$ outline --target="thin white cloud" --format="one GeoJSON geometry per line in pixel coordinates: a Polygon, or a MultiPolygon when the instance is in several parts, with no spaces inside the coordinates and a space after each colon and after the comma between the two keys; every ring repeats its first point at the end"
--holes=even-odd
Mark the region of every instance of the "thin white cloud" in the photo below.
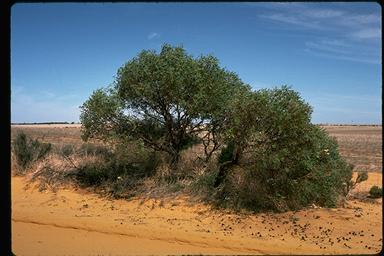
{"type": "Polygon", "coordinates": [[[381,36],[381,20],[380,11],[368,10],[366,9],[361,11],[353,10],[342,4],[299,3],[287,3],[283,4],[266,4],[260,5],[259,18],[276,22],[286,26],[279,27],[282,29],[295,30],[300,29],[311,32],[303,43],[303,50],[308,53],[314,56],[359,62],[381,64],[381,46],[380,42],[381,36]]]}
{"type": "Polygon", "coordinates": [[[322,39],[318,40],[310,41],[305,42],[305,46],[304,51],[311,54],[316,56],[330,58],[360,62],[376,64],[380,64],[380,55],[377,50],[376,50],[369,45],[361,44],[354,42],[348,42],[345,40],[337,40],[322,39]]]}
{"type": "Polygon", "coordinates": [[[322,19],[338,17],[342,16],[344,13],[343,11],[328,9],[318,9],[320,10],[314,9],[307,9],[303,14],[308,17],[314,18],[318,18],[322,19]]]}
{"type": "Polygon", "coordinates": [[[147,36],[148,41],[149,40],[151,40],[159,37],[161,35],[157,34],[159,33],[153,32],[151,33],[147,36]]]}
{"type": "Polygon", "coordinates": [[[327,52],[337,53],[344,54],[348,54],[352,52],[350,50],[346,50],[347,48],[343,45],[328,44],[328,42],[323,40],[319,42],[314,42],[310,41],[305,43],[306,47],[310,49],[322,51],[327,52]]]}
{"type": "Polygon", "coordinates": [[[324,30],[337,31],[343,34],[351,32],[355,32],[372,28],[372,26],[377,27],[380,31],[381,23],[381,16],[373,13],[353,13],[350,11],[345,10],[339,5],[334,5],[336,8],[323,7],[325,5],[309,3],[298,3],[294,4],[284,4],[282,5],[270,4],[266,11],[258,15],[259,18],[268,19],[299,26],[304,28],[308,28],[324,30]]]}
{"type": "Polygon", "coordinates": [[[333,46],[337,46],[344,47],[348,46],[344,41],[337,39],[322,39],[321,42],[328,45],[333,46]]]}
{"type": "Polygon", "coordinates": [[[366,56],[355,56],[351,55],[349,56],[347,55],[335,54],[324,52],[314,50],[307,48],[305,48],[304,51],[308,53],[319,57],[323,57],[332,59],[336,59],[349,61],[365,63],[374,64],[381,64],[380,59],[370,58],[369,58],[366,56]]]}
{"type": "Polygon", "coordinates": [[[318,29],[322,29],[322,27],[320,25],[313,22],[307,22],[301,18],[293,16],[277,13],[273,13],[275,14],[265,15],[261,15],[258,17],[265,18],[271,20],[289,24],[297,25],[306,28],[318,29]]]}
{"type": "Polygon", "coordinates": [[[357,38],[362,39],[381,38],[381,29],[379,28],[367,28],[360,30],[354,33],[352,33],[352,36],[357,38]]]}
{"type": "Polygon", "coordinates": [[[343,15],[342,20],[340,21],[343,25],[350,26],[358,26],[372,24],[380,24],[381,18],[379,15],[373,14],[354,14],[350,15],[343,15]]]}

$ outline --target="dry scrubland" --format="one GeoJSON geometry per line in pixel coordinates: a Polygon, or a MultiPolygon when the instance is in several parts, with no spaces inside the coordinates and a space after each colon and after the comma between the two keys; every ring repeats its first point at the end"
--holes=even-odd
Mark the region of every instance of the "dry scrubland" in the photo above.
{"type": "MultiPolygon", "coordinates": [[[[368,180],[358,184],[342,208],[328,209],[314,207],[296,212],[247,214],[214,209],[194,198],[179,193],[142,195],[134,197],[129,200],[120,200],[105,198],[71,185],[65,186],[56,191],[49,190],[39,191],[39,183],[28,182],[28,177],[12,177],[12,230],[13,250],[16,255],[67,255],[188,254],[337,254],[378,253],[382,248],[382,199],[370,199],[366,197],[369,189],[373,184],[382,187],[382,135],[382,127],[358,126],[324,126],[331,136],[336,137],[341,155],[350,163],[354,164],[356,171],[365,170],[370,171],[368,180]]],[[[60,147],[66,144],[81,145],[79,125],[24,125],[12,127],[12,138],[21,130],[33,138],[48,142],[60,147]]]]}
{"type": "MultiPolygon", "coordinates": [[[[381,172],[382,166],[382,126],[347,126],[349,125],[337,126],[328,125],[326,126],[322,126],[332,137],[336,138],[339,145],[340,154],[345,158],[347,162],[353,164],[355,167],[354,171],[361,171],[366,170],[372,172],[381,172]]],[[[76,124],[69,124],[61,125],[16,125],[12,126],[12,137],[19,131],[23,131],[28,135],[35,139],[39,139],[56,145],[62,145],[69,144],[78,145],[82,144],[80,137],[80,125],[76,124]]]]}
{"type": "Polygon", "coordinates": [[[338,142],[340,154],[350,163],[354,165],[356,171],[361,171],[366,170],[371,172],[380,171],[381,173],[382,163],[382,126],[323,126],[331,136],[336,138],[338,142]]]}

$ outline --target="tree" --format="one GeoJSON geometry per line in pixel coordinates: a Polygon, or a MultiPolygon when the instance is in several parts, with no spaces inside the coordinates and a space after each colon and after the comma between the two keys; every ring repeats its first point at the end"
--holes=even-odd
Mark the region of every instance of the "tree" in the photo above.
{"type": "Polygon", "coordinates": [[[325,131],[311,123],[312,108],[302,100],[299,94],[286,86],[280,88],[264,89],[244,95],[234,102],[225,136],[228,145],[222,152],[223,158],[215,184],[216,187],[228,181],[230,173],[233,169],[242,170],[233,181],[243,180],[244,183],[227,185],[227,189],[224,193],[229,193],[233,196],[220,195],[224,198],[233,198],[233,203],[252,208],[264,208],[280,210],[295,209],[313,203],[325,206],[334,206],[339,195],[344,193],[344,186],[348,185],[352,175],[352,169],[339,155],[336,141],[330,138],[325,131]],[[225,160],[224,154],[232,151],[225,160]]]}
{"type": "Polygon", "coordinates": [[[96,90],[86,102],[81,107],[81,120],[84,139],[95,138],[102,139],[106,141],[114,141],[128,138],[142,141],[148,147],[154,150],[168,153],[171,164],[176,164],[183,149],[196,142],[202,140],[205,147],[206,158],[209,159],[213,151],[217,150],[219,143],[218,136],[225,119],[226,110],[231,100],[238,90],[249,90],[249,86],[244,85],[237,75],[220,67],[217,58],[210,55],[194,58],[186,53],[182,47],[175,47],[165,44],[158,55],[155,51],[145,50],[128,62],[118,70],[116,80],[110,88],[96,90]]]}
{"type": "Polygon", "coordinates": [[[128,141],[134,141],[139,147],[167,153],[169,162],[174,168],[178,162],[181,151],[196,143],[200,143],[204,146],[205,160],[209,160],[214,152],[220,148],[219,169],[214,184],[219,200],[230,200],[234,205],[248,208],[287,209],[295,209],[313,203],[325,206],[334,206],[338,197],[343,194],[351,179],[352,169],[339,155],[336,142],[327,135],[325,131],[311,123],[312,108],[303,100],[297,92],[286,86],[277,88],[252,91],[249,86],[244,84],[236,74],[220,67],[218,59],[210,55],[195,58],[187,53],[182,47],[175,47],[165,44],[159,53],[148,50],[143,51],[120,68],[113,84],[107,88],[96,90],[81,107],[82,136],[84,140],[95,138],[122,147],[128,141]]]}

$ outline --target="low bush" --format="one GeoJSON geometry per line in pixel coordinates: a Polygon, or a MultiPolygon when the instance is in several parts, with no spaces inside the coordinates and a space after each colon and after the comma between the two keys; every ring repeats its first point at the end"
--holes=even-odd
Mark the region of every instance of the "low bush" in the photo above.
{"type": "Polygon", "coordinates": [[[206,194],[208,195],[212,194],[214,190],[214,186],[216,179],[217,173],[219,173],[215,170],[208,170],[202,174],[198,176],[197,176],[196,180],[192,183],[192,190],[196,193],[206,194]]]}
{"type": "Polygon", "coordinates": [[[47,156],[53,146],[49,143],[43,143],[37,140],[33,140],[24,133],[21,132],[16,135],[16,137],[12,143],[12,149],[18,166],[21,170],[23,172],[33,163],[47,156]]]}
{"type": "Polygon", "coordinates": [[[108,179],[108,172],[109,170],[108,165],[100,163],[87,163],[86,165],[80,166],[75,175],[76,178],[78,182],[82,185],[87,187],[90,186],[98,186],[108,179]]]}
{"type": "Polygon", "coordinates": [[[339,157],[336,141],[328,137],[326,133],[317,127],[313,126],[312,130],[309,130],[302,141],[300,146],[288,147],[277,147],[273,149],[263,149],[253,154],[254,163],[241,166],[241,170],[228,177],[221,198],[230,197],[235,207],[241,207],[253,210],[274,210],[278,211],[295,210],[313,204],[325,207],[336,207],[339,197],[345,193],[345,188],[352,178],[352,167],[339,157]]]}
{"type": "Polygon", "coordinates": [[[235,106],[231,114],[233,122],[228,130],[227,141],[236,145],[229,144],[221,151],[220,171],[217,179],[218,191],[216,198],[218,203],[226,207],[245,208],[256,211],[265,210],[273,210],[278,211],[295,210],[314,204],[324,207],[335,207],[342,196],[346,194],[352,177],[352,168],[340,157],[336,141],[328,136],[324,130],[317,126],[310,123],[312,108],[303,101],[297,93],[287,87],[281,89],[261,90],[244,99],[244,105],[235,106]],[[224,160],[229,160],[230,148],[234,148],[232,164],[226,164],[224,160]]]}
{"type": "MultiPolygon", "coordinates": [[[[133,194],[133,188],[139,184],[143,178],[153,175],[159,162],[158,156],[153,152],[148,151],[139,144],[129,144],[116,147],[115,150],[110,152],[102,151],[101,155],[98,161],[87,163],[79,167],[75,174],[75,178],[79,184],[85,187],[103,187],[111,194],[116,197],[126,197],[133,194]]],[[[95,153],[98,151],[91,151],[95,153]]]]}
{"type": "Polygon", "coordinates": [[[369,192],[369,197],[372,198],[378,198],[382,197],[382,188],[381,188],[377,186],[372,186],[369,192]]]}
{"type": "Polygon", "coordinates": [[[40,192],[49,188],[55,191],[62,185],[63,185],[71,180],[68,179],[70,178],[70,174],[71,172],[66,169],[63,169],[57,166],[53,166],[48,162],[41,167],[41,168],[32,174],[31,181],[35,181],[38,182],[39,190],[40,192]]]}

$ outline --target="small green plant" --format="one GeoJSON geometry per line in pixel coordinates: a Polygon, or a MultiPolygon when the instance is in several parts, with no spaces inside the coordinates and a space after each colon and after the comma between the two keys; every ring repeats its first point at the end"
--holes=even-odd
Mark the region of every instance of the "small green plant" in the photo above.
{"type": "Polygon", "coordinates": [[[37,140],[33,140],[24,133],[20,132],[16,137],[12,144],[12,149],[16,159],[17,165],[24,171],[33,163],[38,160],[43,159],[50,151],[53,146],[49,143],[43,143],[37,140]]]}
{"type": "Polygon", "coordinates": [[[382,197],[382,188],[381,188],[377,186],[372,186],[369,192],[369,197],[372,198],[378,198],[382,197]]]}

